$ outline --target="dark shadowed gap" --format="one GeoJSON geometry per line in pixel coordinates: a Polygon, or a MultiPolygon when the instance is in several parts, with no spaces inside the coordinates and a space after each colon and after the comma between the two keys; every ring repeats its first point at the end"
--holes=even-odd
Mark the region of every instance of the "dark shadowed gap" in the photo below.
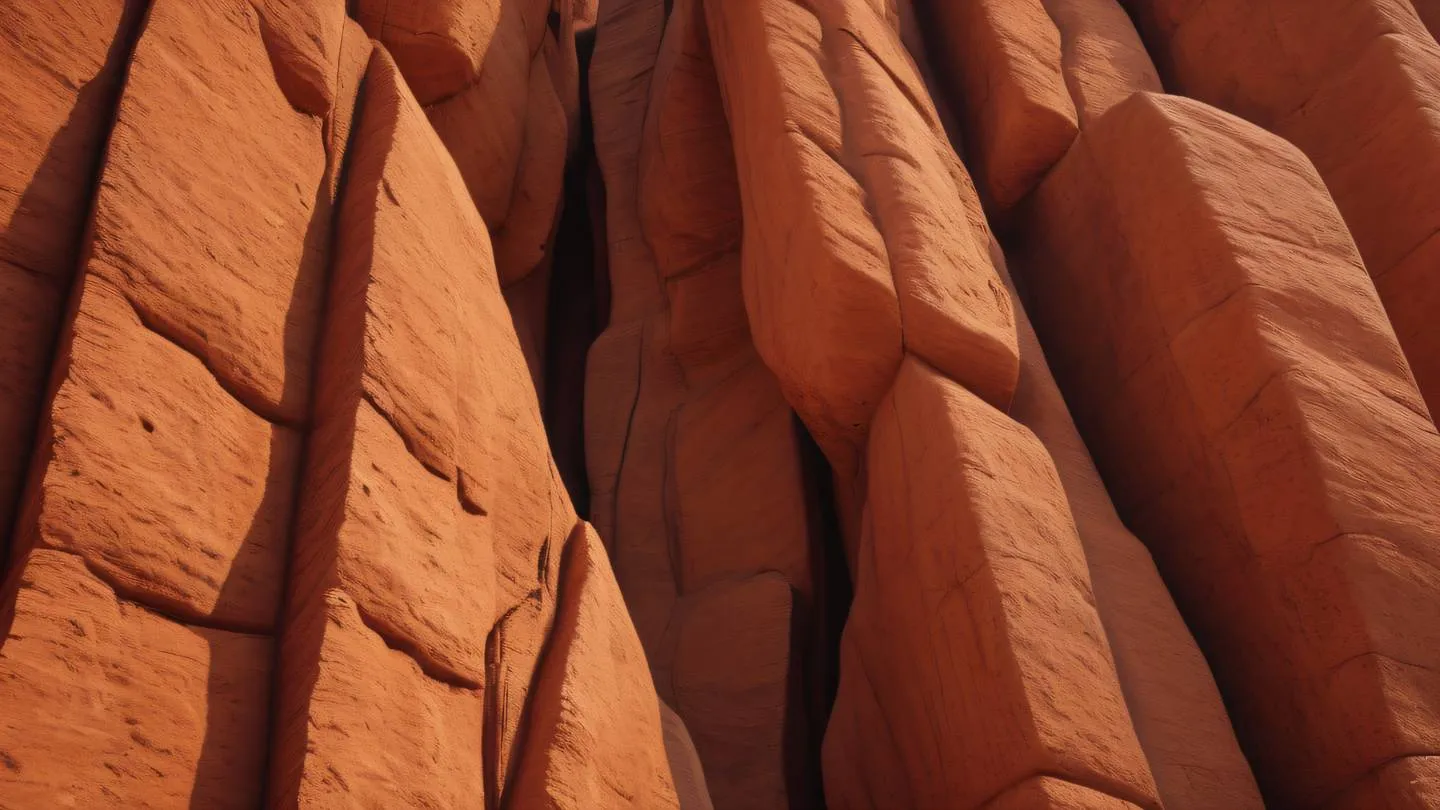
{"type": "Polygon", "coordinates": [[[592,175],[597,174],[589,96],[588,70],[595,43],[594,29],[577,32],[576,43],[580,82],[579,143],[565,170],[562,209],[554,244],[547,317],[546,382],[542,414],[551,452],[577,514],[588,521],[590,513],[590,490],[586,468],[584,438],[584,394],[588,348],[604,327],[604,314],[608,309],[608,275],[596,259],[606,251],[604,230],[593,221],[592,175]]]}
{"type": "Polygon", "coordinates": [[[792,807],[801,808],[824,808],[821,754],[823,740],[838,689],[841,634],[854,596],[833,493],[833,471],[828,461],[798,416],[794,418],[809,516],[812,573],[815,590],[814,603],[806,613],[810,627],[796,627],[793,638],[806,639],[811,647],[799,658],[806,663],[797,680],[802,691],[790,701],[791,717],[787,718],[786,743],[803,755],[788,775],[792,807]]]}

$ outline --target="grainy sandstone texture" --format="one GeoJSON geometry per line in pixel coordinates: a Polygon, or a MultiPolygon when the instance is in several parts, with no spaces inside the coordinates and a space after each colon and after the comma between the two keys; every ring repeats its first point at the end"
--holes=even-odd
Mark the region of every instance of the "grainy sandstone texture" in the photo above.
{"type": "Polygon", "coordinates": [[[1440,436],[1431,417],[1440,384],[1440,1],[1426,0],[0,0],[0,721],[0,807],[810,810],[1419,810],[1440,804],[1440,436]]]}

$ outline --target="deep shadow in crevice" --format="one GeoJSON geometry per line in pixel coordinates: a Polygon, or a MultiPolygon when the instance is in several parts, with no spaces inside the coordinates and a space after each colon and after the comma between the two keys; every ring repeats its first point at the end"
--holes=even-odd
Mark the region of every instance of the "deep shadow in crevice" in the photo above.
{"type": "Polygon", "coordinates": [[[554,242],[547,317],[547,344],[543,419],[552,454],[576,512],[584,520],[590,517],[590,490],[585,462],[584,407],[586,360],[590,346],[604,327],[608,308],[608,273],[603,258],[606,248],[603,221],[595,222],[596,205],[603,206],[603,190],[597,202],[593,186],[599,173],[595,158],[588,75],[595,42],[594,29],[577,32],[576,41],[580,80],[579,145],[566,166],[561,215],[554,242]]]}
{"type": "Polygon", "coordinates": [[[823,739],[838,691],[841,636],[854,595],[834,497],[833,470],[802,421],[795,415],[794,423],[806,493],[814,601],[805,611],[795,611],[793,638],[808,640],[810,648],[797,658],[805,662],[803,669],[796,673],[786,724],[786,739],[791,751],[803,752],[803,760],[792,763],[787,779],[793,808],[824,807],[821,755],[823,739]]]}

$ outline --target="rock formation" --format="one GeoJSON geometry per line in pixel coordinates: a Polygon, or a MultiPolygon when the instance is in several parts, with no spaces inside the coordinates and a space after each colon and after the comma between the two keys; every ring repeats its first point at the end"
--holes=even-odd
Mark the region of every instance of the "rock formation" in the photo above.
{"type": "Polygon", "coordinates": [[[1088,810],[1439,808],[1440,446],[1440,346],[1427,318],[1440,304],[1440,4],[1429,0],[212,0],[0,0],[0,466],[0,807],[284,807],[1088,810]]]}

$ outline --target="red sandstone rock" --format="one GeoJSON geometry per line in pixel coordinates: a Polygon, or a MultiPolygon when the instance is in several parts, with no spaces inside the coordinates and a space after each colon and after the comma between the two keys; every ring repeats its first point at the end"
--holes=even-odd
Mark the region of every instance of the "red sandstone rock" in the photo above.
{"type": "Polygon", "coordinates": [[[879,411],[870,437],[868,525],[861,549],[855,598],[842,643],[841,690],[825,743],[826,798],[831,807],[979,807],[1025,777],[1052,775],[1143,806],[1158,807],[1153,782],[1134,734],[1091,594],[1083,553],[1052,463],[1032,434],[920,361],[908,359],[879,411]],[[882,716],[890,733],[877,737],[872,723],[882,716]]]}
{"type": "Polygon", "coordinates": [[[329,218],[323,121],[294,109],[278,86],[260,30],[259,14],[248,4],[211,0],[202,3],[156,2],[132,63],[97,202],[90,271],[110,281],[135,307],[145,324],[199,357],[244,405],[275,421],[299,422],[305,414],[311,348],[318,323],[329,218]]]}
{"type": "MultiPolygon", "coordinates": [[[[1235,735],[1206,662],[1162,582],[1148,551],[1120,520],[1070,416],[1024,309],[1017,308],[1021,354],[1020,378],[1010,415],[1035,433],[1053,459],[1080,536],[1094,590],[1095,607],[1107,634],[1124,696],[1164,806],[1170,810],[1262,807],[1254,779],[1235,739],[1235,735]]],[[[1026,790],[1059,796],[1075,787],[1037,783],[1026,790]]],[[[1003,260],[995,263],[1005,273],[1003,260]]]]}
{"type": "Polygon", "coordinates": [[[140,16],[141,4],[122,0],[91,0],[54,6],[11,0],[0,5],[6,24],[0,36],[0,224],[0,449],[0,538],[8,538],[34,435],[34,428],[70,282],[77,269],[80,243],[94,189],[96,172],[140,16]]]}
{"type": "Polygon", "coordinates": [[[53,548],[81,556],[120,595],[189,621],[255,632],[273,632],[280,599],[300,445],[298,431],[268,422],[230,397],[198,359],[145,327],[124,297],[100,276],[90,275],[78,290],[77,314],[58,361],[63,375],[42,429],[41,471],[18,526],[17,554],[29,548],[53,548]]]}
{"type": "MultiPolygon", "coordinates": [[[[1193,102],[1143,94],[1117,107],[1089,129],[1040,190],[1026,232],[1037,248],[1026,264],[1036,315],[1072,404],[1125,517],[1150,547],[1209,660],[1267,798],[1284,806],[1321,806],[1392,758],[1435,746],[1440,727],[1425,696],[1434,690],[1427,631],[1437,614],[1432,539],[1440,527],[1426,494],[1440,484],[1440,443],[1360,262],[1315,171],[1293,148],[1243,122],[1193,102]]],[[[1409,801],[1416,795],[1403,779],[1379,780],[1373,806],[1409,801]]]]}
{"type": "Polygon", "coordinates": [[[995,0],[924,0],[919,6],[933,40],[944,45],[935,49],[940,75],[959,99],[968,152],[982,191],[997,212],[1009,211],[1065,152],[1077,132],[1077,115],[1062,70],[1061,35],[1041,0],[1002,2],[995,0]]]}
{"type": "Polygon", "coordinates": [[[1130,19],[1117,0],[1041,0],[1058,30],[1061,43],[1061,67],[1082,128],[1136,92],[1162,92],[1161,82],[1154,65],[1130,19]]]}
{"type": "Polygon", "coordinates": [[[1172,88],[1250,120],[1297,145],[1317,168],[1354,238],[1432,411],[1440,400],[1440,350],[1425,302],[1435,302],[1440,282],[1436,270],[1440,244],[1440,131],[1435,110],[1440,107],[1440,45],[1417,17],[1415,7],[1434,8],[1429,2],[1414,6],[1404,0],[1327,0],[1302,6],[1278,1],[1127,0],[1172,88]]]}
{"type": "Polygon", "coordinates": [[[489,47],[508,34],[498,30],[501,17],[514,13],[518,19],[518,7],[526,3],[534,5],[537,0],[440,0],[436,2],[418,2],[414,0],[358,0],[352,12],[369,33],[387,47],[406,76],[408,83],[421,104],[428,104],[462,91],[477,78],[489,47]]]}
{"type": "MultiPolygon", "coordinates": [[[[806,7],[776,0],[753,3],[706,3],[705,11],[727,115],[734,138],[744,217],[743,282],[756,348],[844,481],[852,480],[858,467],[866,427],[901,359],[900,309],[882,238],[866,211],[862,186],[841,164],[842,137],[839,102],[820,64],[822,25],[806,7]]],[[[842,485],[840,495],[851,500],[850,525],[858,514],[857,494],[842,485]]]]}
{"type": "Polygon", "coordinates": [[[527,746],[511,796],[516,806],[540,808],[650,808],[678,806],[665,749],[653,743],[660,738],[660,713],[640,645],[612,576],[604,548],[588,524],[581,524],[564,551],[554,629],[545,661],[532,688],[527,746]]]}
{"type": "Polygon", "coordinates": [[[714,810],[706,783],[702,764],[682,720],[663,701],[660,705],[662,727],[667,755],[678,798],[679,810],[714,810]]]}
{"type": "MultiPolygon", "coordinates": [[[[499,476],[513,475],[517,463],[530,469],[540,488],[526,487],[512,503],[498,504],[490,461],[509,447],[524,448],[527,431],[497,440],[467,430],[486,425],[495,392],[467,368],[482,347],[504,359],[495,373],[520,399],[511,406],[523,417],[535,405],[514,382],[524,372],[516,342],[493,327],[503,315],[491,267],[487,234],[454,168],[386,54],[371,60],[345,191],[316,410],[289,603],[292,624],[315,627],[324,622],[309,615],[327,609],[329,591],[341,591],[370,631],[414,657],[418,670],[444,684],[478,691],[487,679],[486,637],[513,590],[529,591],[522,583],[499,583],[494,543],[526,533],[506,531],[547,522],[544,444],[509,462],[499,476]],[[488,323],[496,340],[472,345],[471,336],[488,323]]],[[[286,638],[282,685],[316,655],[286,638]]],[[[292,723],[311,722],[321,707],[301,701],[282,710],[292,723]]],[[[343,757],[321,749],[320,757],[343,757]]]]}
{"type": "Polygon", "coordinates": [[[260,14],[261,30],[277,82],[291,103],[300,110],[316,115],[323,115],[329,111],[340,89],[336,85],[340,78],[334,67],[340,62],[340,47],[348,21],[343,4],[332,0],[258,0],[256,7],[260,14]]]}
{"type": "MultiPolygon", "coordinates": [[[[65,334],[9,587],[0,596],[0,700],[20,708],[0,722],[0,805],[256,806],[268,755],[272,805],[499,806],[511,792],[560,797],[566,806],[675,806],[654,691],[630,623],[593,534],[566,545],[576,521],[547,452],[534,391],[499,288],[487,231],[456,168],[386,54],[372,61],[353,150],[347,150],[357,85],[371,49],[337,2],[158,2],[149,10],[108,152],[82,279],[65,334]],[[273,632],[283,636],[274,740],[268,739],[273,632]],[[276,628],[280,583],[290,573],[285,623],[276,628]],[[578,560],[561,595],[560,558],[578,560]],[[302,442],[309,469],[295,497],[302,442]],[[332,228],[339,242],[326,295],[332,228]],[[339,222],[332,222],[333,195],[344,186],[339,222]],[[291,560],[291,518],[297,507],[299,534],[291,560]],[[311,365],[323,318],[324,357],[311,365]]],[[[544,154],[564,155],[575,80],[549,73],[574,67],[545,25],[543,5],[530,4],[517,37],[553,98],[551,134],[524,162],[549,173],[544,154]]],[[[526,195],[558,196],[558,186],[522,168],[517,221],[540,222],[534,256],[543,257],[556,210],[527,209],[526,195]]],[[[58,309],[8,298],[34,340],[49,343],[58,309]]],[[[55,187],[75,201],[53,221],[76,239],[89,190],[55,187]]],[[[96,161],[103,131],[83,124],[70,159],[96,161]]],[[[26,344],[22,356],[34,398],[48,348],[26,344]]],[[[32,50],[0,49],[29,67],[52,46],[44,28],[32,50]]],[[[113,68],[90,89],[104,91],[129,50],[119,39],[113,68]]],[[[5,230],[6,246],[29,239],[18,217],[5,230]]],[[[103,104],[83,101],[76,113],[105,123],[103,104]]],[[[690,780],[688,798],[703,799],[703,781],[690,780]]],[[[94,55],[76,50],[77,78],[94,55]]],[[[48,126],[40,108],[23,125],[48,126]]]]}
{"type": "Polygon", "coordinates": [[[788,784],[806,751],[786,740],[787,726],[803,736],[808,705],[792,693],[789,663],[810,641],[792,634],[791,587],[798,593],[797,615],[809,618],[815,608],[810,516],[794,420],[773,376],[755,355],[744,313],[739,266],[740,205],[730,137],[699,3],[683,0],[672,8],[660,41],[649,40],[653,71],[641,72],[634,63],[646,53],[625,39],[661,33],[643,26],[661,2],[620,5],[601,18],[593,86],[598,133],[628,103],[628,82],[643,76],[644,105],[615,126],[630,140],[601,141],[597,150],[607,177],[614,312],[608,328],[591,351],[588,436],[596,518],[607,521],[617,572],[647,650],[658,687],[691,731],[718,807],[785,806],[815,793],[813,774],[788,784]],[[765,574],[772,590],[783,596],[783,611],[757,609],[749,589],[730,587],[725,581],[765,574]],[[732,622],[727,636],[717,635],[718,620],[732,622]]]}
{"type": "Polygon", "coordinates": [[[0,794],[0,805],[8,808],[125,806],[245,808],[257,806],[264,765],[263,757],[272,647],[269,638],[181,624],[118,596],[90,572],[81,556],[42,549],[25,556],[1,595],[0,627],[5,633],[0,656],[0,794]]]}
{"type": "MultiPolygon", "coordinates": [[[[86,0],[41,15],[19,3],[0,42],[0,377],[0,522],[38,443],[0,614],[0,730],[0,805],[257,806],[262,784],[274,806],[712,807],[810,807],[833,653],[827,507],[838,508],[857,588],[824,755],[829,807],[1258,807],[1207,670],[1146,555],[1115,514],[1004,282],[1004,261],[917,66],[899,44],[907,4],[876,0],[615,0],[604,5],[594,87],[614,309],[592,351],[585,407],[596,515],[615,568],[566,498],[540,425],[554,244],[566,155],[580,148],[575,33],[603,11],[587,0],[380,2],[325,0],[156,0],[140,33],[141,5],[86,0]],[[795,414],[813,431],[833,469],[813,459],[795,414]],[[372,56],[361,23],[393,53],[372,56]],[[53,381],[32,443],[44,375],[53,381]],[[73,266],[82,271],[60,328],[73,266]],[[837,503],[818,503],[828,473],[837,503]]],[[[1433,553],[1440,441],[1323,185],[1293,152],[1191,102],[1130,95],[1160,87],[1133,27],[1113,0],[975,1],[940,5],[936,36],[952,45],[976,170],[997,212],[1041,186],[1014,225],[1052,353],[1121,508],[1154,550],[1216,671],[1274,804],[1415,810],[1437,802],[1433,553]]],[[[1432,0],[1322,0],[1319,8],[1212,0],[1129,0],[1180,88],[1241,111],[1306,149],[1340,203],[1422,384],[1436,358],[1431,115],[1440,49],[1421,27],[1432,0]]]]}
{"type": "Polygon", "coordinates": [[[773,807],[804,806],[804,796],[791,794],[785,749],[795,741],[787,738],[787,724],[797,723],[802,704],[790,692],[799,685],[797,663],[792,661],[792,592],[785,578],[773,572],[720,583],[693,593],[679,610],[671,678],[676,710],[684,720],[706,769],[708,785],[716,807],[773,807]]]}
{"type": "Polygon", "coordinates": [[[1008,789],[984,806],[988,810],[1076,810],[1132,810],[1136,805],[1105,793],[1048,776],[1039,776],[1025,781],[1015,787],[1008,789]]]}
{"type": "Polygon", "coordinates": [[[744,274],[747,307],[758,350],[835,468],[836,495],[853,569],[862,496],[860,451],[870,417],[899,361],[904,320],[903,345],[998,404],[1008,403],[1015,376],[1014,323],[1008,297],[969,229],[938,231],[938,221],[961,216],[962,186],[969,181],[942,135],[940,123],[912,63],[904,56],[895,30],[870,7],[821,2],[813,11],[801,6],[770,2],[706,6],[728,116],[734,131],[745,221],[744,274]],[[759,69],[749,67],[756,54],[766,54],[759,69]]]}
{"type": "Polygon", "coordinates": [[[281,648],[280,715],[273,742],[268,806],[279,808],[348,806],[381,807],[398,803],[411,807],[482,808],[487,806],[481,745],[487,720],[482,692],[441,682],[427,676],[407,653],[392,648],[367,624],[356,603],[341,590],[331,590],[308,599],[308,608],[287,626],[281,648]],[[309,722],[291,723],[289,711],[303,704],[309,722]]]}

